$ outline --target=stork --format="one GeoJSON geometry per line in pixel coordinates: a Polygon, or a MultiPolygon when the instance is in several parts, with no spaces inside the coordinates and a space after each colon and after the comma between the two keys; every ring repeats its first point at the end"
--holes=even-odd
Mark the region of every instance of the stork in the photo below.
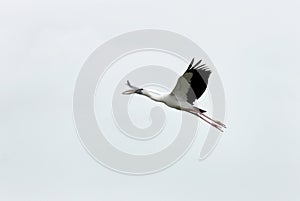
{"type": "Polygon", "coordinates": [[[226,128],[225,124],[219,121],[215,120],[204,114],[206,111],[195,106],[194,107],[194,102],[201,97],[201,96],[205,91],[207,87],[208,81],[211,71],[206,65],[207,64],[202,64],[202,59],[193,65],[194,61],[194,57],[186,70],[178,79],[175,87],[171,92],[165,93],[160,92],[149,89],[145,89],[134,86],[127,80],[127,84],[131,89],[123,92],[124,95],[137,94],[145,96],[153,100],[154,101],[161,102],[172,108],[190,113],[199,117],[203,120],[222,132],[223,132],[223,128],[226,128]]]}

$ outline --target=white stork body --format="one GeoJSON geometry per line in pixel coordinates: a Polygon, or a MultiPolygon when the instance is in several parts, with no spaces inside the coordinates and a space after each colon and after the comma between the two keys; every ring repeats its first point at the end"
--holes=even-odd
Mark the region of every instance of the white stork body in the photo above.
{"type": "MultiPolygon", "coordinates": [[[[163,93],[159,94],[159,92],[154,94],[153,91],[147,90],[146,91],[145,96],[146,96],[155,101],[160,102],[161,102],[172,108],[180,110],[189,110],[193,109],[193,105],[192,105],[184,100],[177,99],[175,95],[171,93],[163,93]]],[[[143,91],[144,93],[144,90],[143,91]]]]}
{"type": "Polygon", "coordinates": [[[211,73],[211,71],[203,64],[199,66],[202,60],[193,65],[194,59],[193,59],[190,64],[188,68],[182,76],[178,78],[175,88],[171,92],[167,93],[163,93],[158,91],[150,90],[145,89],[136,87],[131,85],[129,81],[127,81],[127,85],[132,89],[122,93],[127,95],[136,93],[148,97],[154,101],[161,102],[172,108],[188,112],[194,114],[221,131],[223,131],[222,128],[227,128],[224,124],[219,121],[214,120],[204,114],[206,111],[198,108],[193,105],[193,102],[199,98],[203,94],[207,87],[208,79],[211,73]]]}

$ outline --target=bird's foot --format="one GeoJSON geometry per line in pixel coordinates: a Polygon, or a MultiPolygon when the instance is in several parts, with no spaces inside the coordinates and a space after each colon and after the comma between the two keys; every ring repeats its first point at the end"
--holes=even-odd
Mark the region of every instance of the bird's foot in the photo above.
{"type": "Polygon", "coordinates": [[[222,129],[222,127],[220,125],[213,123],[211,125],[217,129],[222,132],[224,132],[222,129]]]}
{"type": "Polygon", "coordinates": [[[215,121],[215,123],[216,123],[224,128],[227,128],[227,126],[221,122],[219,121],[215,121]]]}

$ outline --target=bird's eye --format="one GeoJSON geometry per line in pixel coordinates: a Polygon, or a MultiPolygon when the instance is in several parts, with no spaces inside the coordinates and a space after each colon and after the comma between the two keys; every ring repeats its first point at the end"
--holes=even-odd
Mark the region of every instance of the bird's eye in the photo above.
{"type": "Polygon", "coordinates": [[[136,91],[137,94],[142,94],[142,90],[144,89],[139,89],[137,90],[136,91]]]}

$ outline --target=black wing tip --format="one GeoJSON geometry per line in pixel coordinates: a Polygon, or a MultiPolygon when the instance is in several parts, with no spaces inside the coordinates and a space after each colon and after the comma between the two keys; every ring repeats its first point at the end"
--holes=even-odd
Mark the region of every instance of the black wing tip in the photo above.
{"type": "Polygon", "coordinates": [[[197,68],[200,63],[201,65],[202,60],[201,58],[193,67],[193,68],[197,68]]]}
{"type": "Polygon", "coordinates": [[[190,63],[188,67],[188,69],[191,69],[193,67],[194,59],[196,58],[193,58],[190,63]]]}
{"type": "Polygon", "coordinates": [[[204,63],[202,63],[203,59],[200,59],[197,63],[193,65],[195,58],[193,58],[190,63],[187,70],[193,70],[191,69],[199,70],[203,70],[209,73],[210,74],[212,72],[210,68],[204,63]]]}
{"type": "Polygon", "coordinates": [[[205,65],[206,64],[201,64],[202,61],[202,59],[200,59],[195,65],[194,62],[195,58],[193,58],[190,63],[188,67],[189,69],[193,68],[197,68],[205,65]],[[199,66],[200,63],[201,65],[199,66]]]}
{"type": "Polygon", "coordinates": [[[202,59],[201,59],[194,65],[193,68],[197,69],[196,68],[199,68],[206,65],[206,64],[201,64],[202,63],[202,59]],[[200,64],[201,64],[201,65],[200,64]],[[199,66],[200,65],[200,66],[199,66]]]}

